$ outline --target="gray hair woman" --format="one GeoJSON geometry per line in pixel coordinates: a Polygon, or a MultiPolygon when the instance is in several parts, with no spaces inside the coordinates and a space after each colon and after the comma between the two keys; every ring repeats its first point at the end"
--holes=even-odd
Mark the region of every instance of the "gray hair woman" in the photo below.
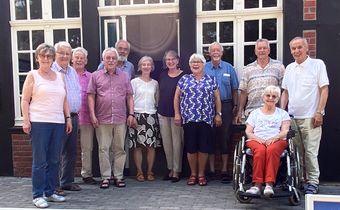
{"type": "Polygon", "coordinates": [[[279,101],[280,95],[280,88],[276,86],[267,86],[263,92],[262,97],[264,104],[261,108],[256,109],[251,112],[246,122],[246,134],[248,138],[246,145],[248,147],[253,151],[253,180],[254,186],[247,190],[247,193],[260,195],[263,182],[266,186],[263,192],[265,196],[271,197],[274,194],[273,185],[275,183],[280,161],[280,156],[288,144],[286,140],[286,136],[289,130],[290,123],[290,119],[289,115],[286,111],[276,107],[276,103],[279,101]]]}
{"type": "Polygon", "coordinates": [[[192,54],[189,60],[189,64],[192,72],[192,74],[184,75],[178,82],[174,98],[175,124],[179,126],[183,123],[185,145],[187,150],[187,155],[191,171],[191,175],[187,181],[187,185],[194,185],[197,183],[201,186],[207,185],[207,181],[205,175],[205,169],[209,153],[213,150],[213,145],[210,140],[212,133],[212,127],[214,122],[218,126],[220,126],[222,122],[221,116],[217,114],[221,112],[221,104],[220,97],[215,77],[204,74],[204,66],[206,61],[202,54],[192,54]]]}

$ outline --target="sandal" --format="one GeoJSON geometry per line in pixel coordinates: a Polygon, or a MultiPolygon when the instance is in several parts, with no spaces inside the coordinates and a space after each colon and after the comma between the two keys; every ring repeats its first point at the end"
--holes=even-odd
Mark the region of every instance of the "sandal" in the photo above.
{"type": "Polygon", "coordinates": [[[207,185],[207,180],[205,176],[202,176],[198,177],[198,183],[200,186],[204,186],[207,185]]]}
{"type": "Polygon", "coordinates": [[[115,182],[116,187],[117,187],[121,188],[126,186],[125,181],[122,179],[116,179],[115,182]]]}
{"type": "Polygon", "coordinates": [[[56,189],[55,190],[54,194],[61,196],[66,196],[66,193],[63,191],[65,190],[63,190],[59,187],[56,189]]]}
{"type": "Polygon", "coordinates": [[[142,172],[137,172],[136,179],[136,180],[140,182],[144,182],[145,180],[145,178],[142,172]]]}
{"type": "Polygon", "coordinates": [[[108,180],[110,179],[105,179],[101,181],[100,188],[104,189],[109,188],[110,181],[108,180]]]}
{"type": "Polygon", "coordinates": [[[192,175],[188,178],[187,183],[187,185],[195,185],[197,182],[196,176],[192,175]]]}
{"type": "Polygon", "coordinates": [[[305,194],[318,194],[319,190],[318,186],[319,185],[310,183],[306,186],[308,187],[305,189],[305,194]]]}
{"type": "Polygon", "coordinates": [[[154,173],[152,172],[151,172],[147,174],[147,180],[150,181],[154,181],[155,179],[154,173]]]}

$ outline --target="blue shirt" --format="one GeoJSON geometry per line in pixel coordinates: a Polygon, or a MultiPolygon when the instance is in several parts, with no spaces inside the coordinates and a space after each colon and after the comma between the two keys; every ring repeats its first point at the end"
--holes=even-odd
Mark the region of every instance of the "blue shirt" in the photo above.
{"type": "Polygon", "coordinates": [[[235,70],[232,65],[227,62],[223,61],[221,61],[217,68],[213,66],[212,62],[211,61],[206,63],[204,70],[205,74],[215,77],[218,85],[221,98],[221,101],[230,100],[234,97],[232,97],[232,92],[233,90],[237,90],[239,86],[239,83],[237,75],[235,70]]]}
{"type": "MultiPolygon", "coordinates": [[[[121,71],[126,72],[128,74],[129,80],[132,80],[135,76],[135,71],[134,66],[131,62],[127,61],[124,61],[123,65],[120,67],[117,66],[117,69],[121,71]]],[[[104,65],[102,62],[98,65],[97,70],[104,69],[104,65]]]]}
{"type": "Polygon", "coordinates": [[[184,75],[178,82],[178,86],[181,90],[180,99],[180,110],[183,122],[181,123],[185,124],[189,122],[205,122],[212,126],[215,110],[214,111],[215,105],[214,91],[218,88],[215,78],[205,74],[203,76],[200,80],[196,80],[192,73],[188,75],[184,75]]]}
{"type": "Polygon", "coordinates": [[[69,106],[70,112],[74,113],[78,113],[80,109],[81,105],[81,89],[77,73],[76,72],[73,67],[69,66],[65,69],[61,67],[55,62],[54,62],[51,67],[52,70],[63,73],[66,85],[67,95],[67,99],[69,106]]]}

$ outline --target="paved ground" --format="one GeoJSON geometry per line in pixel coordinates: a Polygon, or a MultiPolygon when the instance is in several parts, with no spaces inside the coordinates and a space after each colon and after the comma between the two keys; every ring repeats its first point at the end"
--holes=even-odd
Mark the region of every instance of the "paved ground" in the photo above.
{"type": "MultiPolygon", "coordinates": [[[[187,186],[185,180],[175,183],[159,180],[148,182],[140,183],[131,178],[126,178],[127,188],[117,188],[112,186],[108,189],[103,190],[96,185],[83,185],[78,177],[77,181],[84,190],[77,192],[69,192],[66,197],[67,201],[64,203],[50,203],[50,209],[90,209],[94,210],[105,209],[109,210],[122,209],[150,209],[175,210],[204,209],[209,210],[232,209],[251,209],[271,210],[276,209],[281,210],[300,210],[304,209],[304,197],[300,206],[288,206],[288,198],[278,198],[270,200],[260,199],[253,199],[250,204],[241,204],[236,200],[231,184],[222,184],[218,181],[211,181],[206,187],[194,186],[187,186]]],[[[0,177],[0,210],[15,209],[37,209],[32,205],[31,192],[31,178],[0,177]]],[[[320,184],[320,194],[340,195],[340,184],[336,183],[326,184],[320,184]]]]}

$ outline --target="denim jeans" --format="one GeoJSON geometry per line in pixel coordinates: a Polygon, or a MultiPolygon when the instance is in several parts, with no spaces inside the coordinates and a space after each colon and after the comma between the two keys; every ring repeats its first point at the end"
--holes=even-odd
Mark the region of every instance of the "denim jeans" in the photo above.
{"type": "Polygon", "coordinates": [[[58,173],[59,165],[59,161],[60,151],[62,139],[65,134],[65,124],[52,123],[38,122],[31,122],[31,132],[32,154],[32,189],[33,199],[41,197],[45,194],[45,196],[49,196],[53,194],[55,189],[56,178],[58,173]]]}

